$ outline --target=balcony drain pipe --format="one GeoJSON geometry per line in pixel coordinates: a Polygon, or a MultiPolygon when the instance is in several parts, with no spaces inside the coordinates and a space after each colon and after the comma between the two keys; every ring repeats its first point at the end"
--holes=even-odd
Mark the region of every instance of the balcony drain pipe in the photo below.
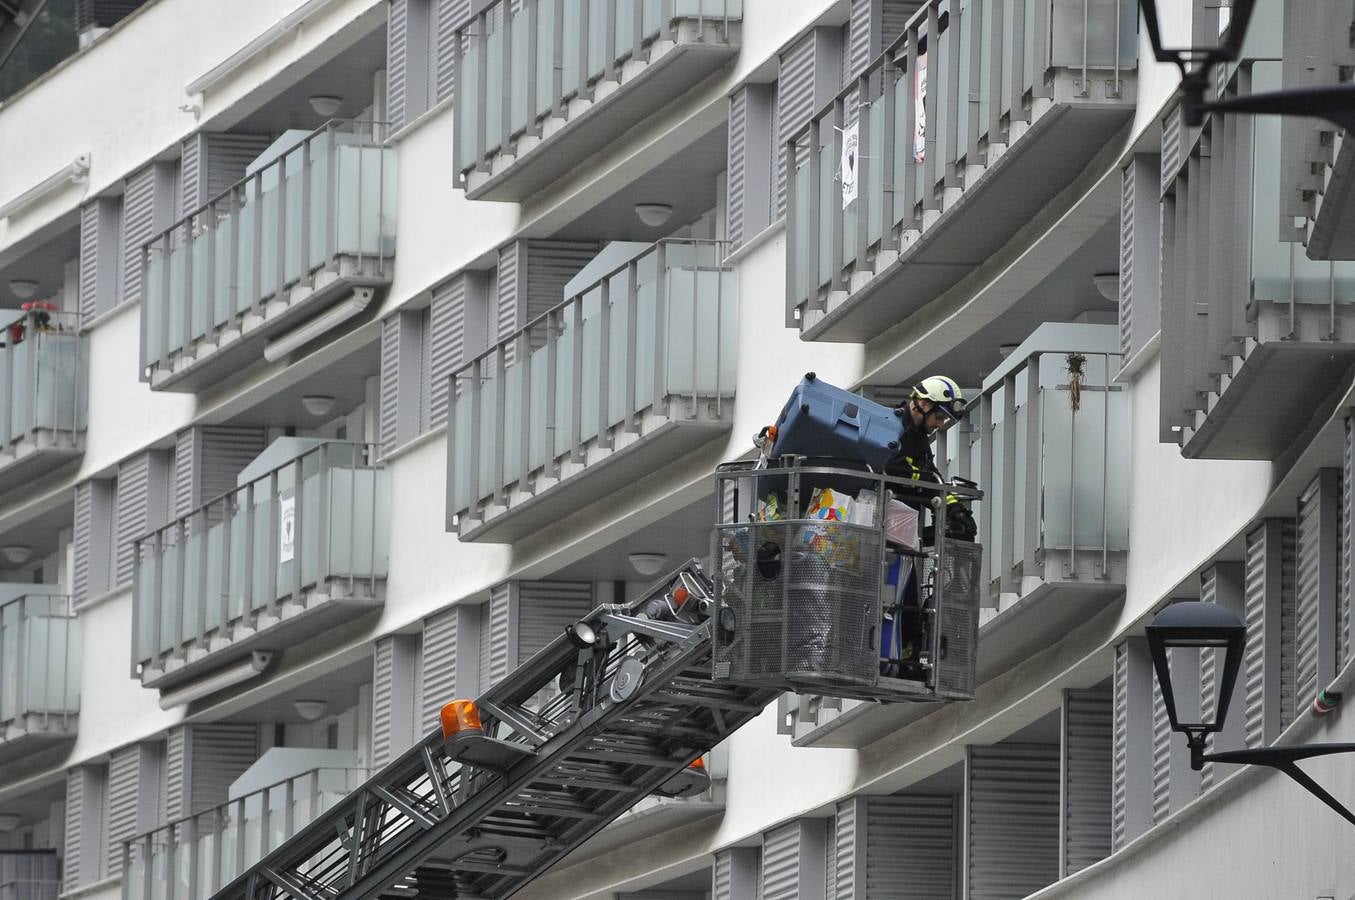
{"type": "Polygon", "coordinates": [[[168,710],[185,705],[257,677],[265,672],[275,656],[272,651],[252,651],[249,656],[238,662],[210,674],[185,686],[164,691],[160,695],[159,704],[162,709],[168,710]]]}

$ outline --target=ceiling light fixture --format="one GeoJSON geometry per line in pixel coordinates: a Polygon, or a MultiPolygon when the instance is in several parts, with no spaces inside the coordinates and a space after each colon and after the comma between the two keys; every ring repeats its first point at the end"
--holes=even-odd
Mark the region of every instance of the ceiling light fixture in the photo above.
{"type": "Polygon", "coordinates": [[[628,554],[628,559],[631,565],[641,576],[652,576],[658,573],[663,567],[667,560],[666,554],[657,552],[636,552],[628,554]]]}
{"type": "Polygon", "coordinates": [[[308,722],[316,721],[325,715],[328,709],[328,703],[323,700],[297,700],[292,703],[296,713],[304,720],[308,722]]]}
{"type": "Polygon", "coordinates": [[[336,115],[341,106],[343,101],[341,97],[329,95],[316,95],[308,98],[308,103],[317,114],[325,118],[330,118],[336,115]]]}
{"type": "Polygon", "coordinates": [[[1092,279],[1095,288],[1105,300],[1114,303],[1118,303],[1120,299],[1120,277],[1118,272],[1095,274],[1092,279]]]}
{"type": "Polygon", "coordinates": [[[15,296],[21,300],[26,300],[32,298],[37,292],[39,285],[37,281],[29,279],[14,279],[9,281],[9,287],[15,296]]]}
{"type": "Polygon", "coordinates": [[[0,814],[0,833],[7,833],[12,832],[18,828],[22,823],[22,819],[18,814],[10,813],[0,814]]]}
{"type": "Polygon", "coordinates": [[[14,566],[21,565],[27,562],[31,559],[33,551],[31,546],[14,544],[0,547],[0,556],[9,564],[14,566]]]}
{"type": "Polygon", "coordinates": [[[664,225],[669,219],[673,212],[673,206],[662,203],[637,203],[634,208],[637,216],[644,225],[651,227],[658,227],[664,225]]]}
{"type": "Polygon", "coordinates": [[[331,396],[319,395],[306,395],[301,398],[301,404],[308,414],[319,417],[327,415],[333,408],[335,404],[335,398],[331,396]]]}

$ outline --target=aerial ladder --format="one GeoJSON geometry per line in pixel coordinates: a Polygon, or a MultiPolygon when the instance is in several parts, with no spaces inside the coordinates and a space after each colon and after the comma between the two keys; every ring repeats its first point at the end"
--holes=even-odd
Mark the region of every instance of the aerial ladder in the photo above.
{"type": "MultiPolygon", "coordinates": [[[[971,698],[980,555],[975,544],[940,539],[917,554],[930,587],[931,660],[926,676],[914,681],[880,676],[878,649],[882,589],[865,591],[861,571],[880,584],[886,548],[883,527],[802,520],[791,515],[774,522],[754,522],[748,511],[765,484],[778,484],[792,513],[800,513],[799,486],[805,478],[862,478],[862,473],[810,467],[755,471],[734,463],[718,475],[721,521],[716,529],[714,578],[692,559],[628,603],[599,605],[480,697],[446,704],[439,727],[225,887],[214,900],[365,900],[384,896],[481,900],[511,896],[651,793],[677,797],[705,786],[700,758],[789,689],[879,700],[951,700],[971,698]],[[826,565],[825,550],[831,553],[847,566],[826,565]]],[[[884,507],[899,480],[870,476],[884,507]]],[[[944,522],[945,506],[933,505],[944,522]]]]}

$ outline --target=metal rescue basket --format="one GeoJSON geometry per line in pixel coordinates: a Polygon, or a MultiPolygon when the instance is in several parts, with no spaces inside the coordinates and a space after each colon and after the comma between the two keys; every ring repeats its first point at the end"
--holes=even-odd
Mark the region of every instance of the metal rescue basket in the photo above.
{"type": "Polygon", "coordinates": [[[723,464],[716,474],[714,678],[719,681],[874,701],[944,701],[974,698],[982,552],[979,544],[946,537],[947,501],[969,503],[983,496],[973,488],[895,478],[791,458],[774,468],[758,468],[752,461],[723,464]],[[902,627],[921,639],[920,652],[903,677],[882,674],[882,621],[886,612],[903,618],[902,627]],[[907,610],[896,606],[897,582],[915,571],[918,603],[907,610]],[[840,499],[834,512],[822,508],[825,489],[840,499]],[[930,513],[931,528],[923,528],[917,506],[930,513]]]}

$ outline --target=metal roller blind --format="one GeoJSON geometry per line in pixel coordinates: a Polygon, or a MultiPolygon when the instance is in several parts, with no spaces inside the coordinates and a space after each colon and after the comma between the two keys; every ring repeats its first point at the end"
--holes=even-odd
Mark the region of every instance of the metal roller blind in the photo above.
{"type": "Polygon", "coordinates": [[[904,33],[908,21],[922,6],[921,0],[882,0],[881,13],[881,50],[890,46],[904,33]]]}
{"type": "Polygon", "coordinates": [[[972,900],[985,900],[1025,896],[1050,884],[1059,877],[1059,746],[1038,744],[1001,744],[988,747],[969,746],[966,771],[966,808],[968,844],[966,854],[968,897],[972,900]]]}
{"type": "Polygon", "coordinates": [[[189,214],[221,195],[245,177],[247,167],[273,142],[269,135],[257,134],[222,133],[198,132],[182,142],[180,186],[184,214],[189,214]]]}
{"type": "MultiPolygon", "coordinates": [[[[532,239],[520,242],[519,264],[525,264],[525,310],[516,327],[520,328],[563,302],[566,285],[590,262],[595,258],[602,248],[600,242],[532,239]]],[[[534,349],[545,342],[542,336],[533,341],[534,349]]]]}
{"type": "Polygon", "coordinates": [[[239,474],[262,453],[267,444],[267,432],[262,428],[227,426],[198,426],[198,451],[196,485],[197,490],[196,503],[200,505],[223,495],[236,488],[239,474]]]}
{"type": "Polygon", "coordinates": [[[595,606],[592,582],[520,582],[517,592],[519,607],[517,619],[518,623],[517,658],[515,665],[520,665],[562,633],[565,627],[587,615],[595,606]]]}
{"type": "Polygon", "coordinates": [[[903,795],[866,798],[865,806],[864,889],[853,893],[854,900],[872,900],[877,897],[889,897],[901,900],[925,900],[954,896],[956,885],[956,799],[948,795],[903,795]]]}
{"type": "Polygon", "coordinates": [[[1063,719],[1063,792],[1064,841],[1061,877],[1074,873],[1108,856],[1111,852],[1112,796],[1115,714],[1112,688],[1108,686],[1084,690],[1065,691],[1063,719]]]}
{"type": "Polygon", "coordinates": [[[759,885],[759,897],[763,900],[817,900],[822,897],[824,885],[825,825],[823,820],[801,819],[768,831],[763,836],[762,867],[759,885]]]}
{"type": "Polygon", "coordinates": [[[1126,841],[1127,822],[1128,756],[1129,662],[1129,646],[1122,642],[1116,645],[1113,678],[1111,836],[1112,850],[1118,850],[1126,841]]]}
{"type": "Polygon", "coordinates": [[[114,751],[110,758],[106,810],[107,857],[106,870],[111,878],[122,873],[122,842],[135,836],[137,828],[138,791],[146,787],[139,783],[140,765],[140,750],[134,745],[114,751]]]}
{"type": "Polygon", "coordinates": [[[421,679],[423,702],[418,732],[438,726],[440,711],[443,705],[458,697],[459,687],[456,683],[460,610],[454,607],[425,619],[422,644],[421,664],[422,672],[421,679]]]}
{"type": "Polygon", "coordinates": [[[449,406],[450,379],[454,370],[465,362],[466,291],[465,279],[459,275],[433,289],[430,310],[429,367],[425,374],[430,393],[429,414],[429,426],[434,427],[446,422],[449,406]]]}
{"type": "Polygon", "coordinates": [[[199,444],[198,444],[199,428],[193,427],[179,432],[176,436],[174,453],[173,492],[174,515],[176,519],[187,515],[200,505],[198,493],[195,488],[199,444]]]}
{"type": "Polygon", "coordinates": [[[258,726],[252,723],[212,723],[191,726],[189,734],[189,750],[190,758],[188,776],[190,812],[199,812],[227,802],[229,786],[260,758],[258,726]]]}
{"type": "Polygon", "coordinates": [[[480,688],[482,692],[490,688],[508,673],[510,662],[516,652],[514,637],[514,611],[511,597],[512,587],[506,583],[494,587],[482,613],[480,636],[480,688]]]}
{"type": "Polygon", "coordinates": [[[714,861],[712,879],[712,900],[734,900],[733,893],[733,866],[730,851],[717,851],[714,861]]]}
{"type": "Polygon", "coordinates": [[[751,847],[734,847],[716,851],[712,872],[712,886],[711,897],[715,900],[742,900],[755,897],[758,892],[759,870],[759,849],[751,847]]]}

